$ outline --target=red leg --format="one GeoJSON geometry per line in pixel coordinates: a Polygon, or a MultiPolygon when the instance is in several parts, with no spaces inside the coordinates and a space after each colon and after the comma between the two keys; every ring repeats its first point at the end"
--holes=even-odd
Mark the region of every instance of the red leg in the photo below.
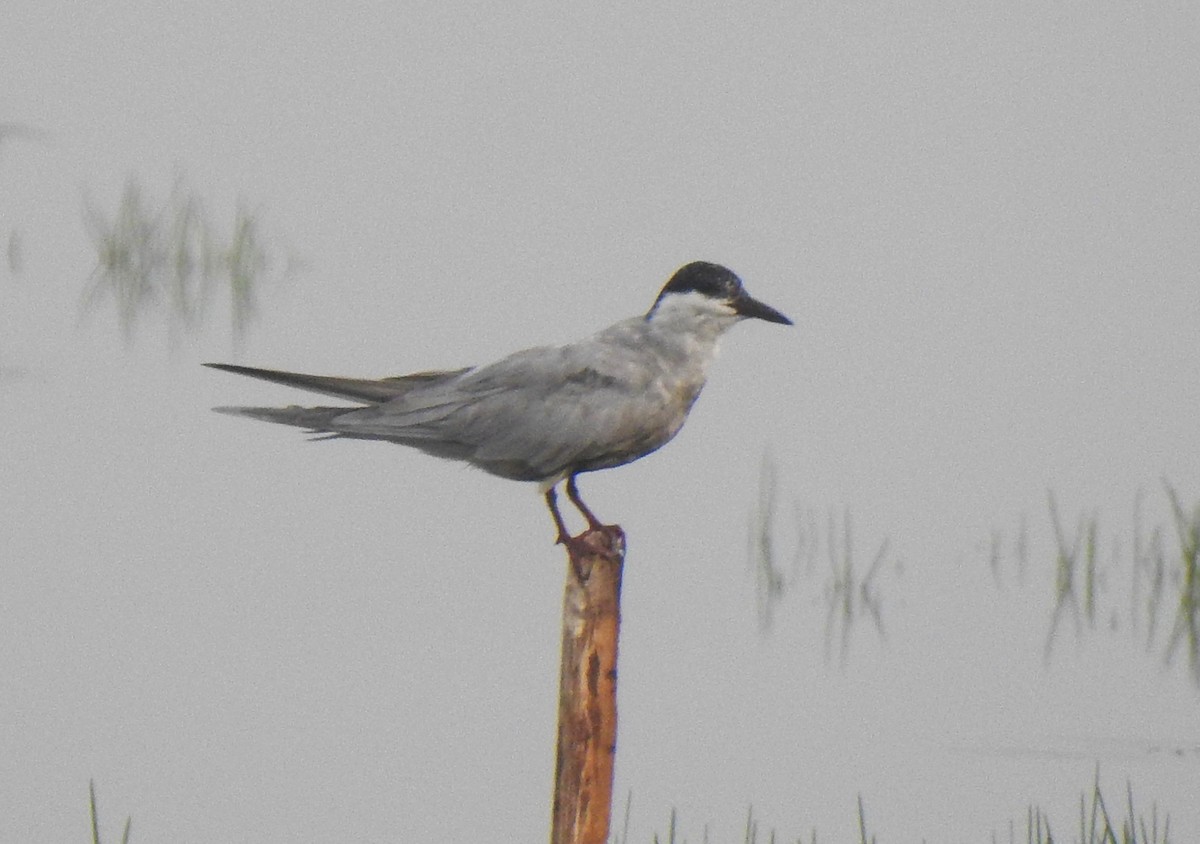
{"type": "Polygon", "coordinates": [[[566,488],[567,494],[570,499],[587,521],[590,529],[595,530],[602,529],[604,526],[583,502],[580,496],[576,483],[574,474],[567,478],[566,488]]]}
{"type": "Polygon", "coordinates": [[[553,486],[545,492],[545,499],[553,519],[557,528],[558,536],[557,534],[556,544],[567,544],[571,538],[557,505],[557,500],[556,492],[553,486]]]}

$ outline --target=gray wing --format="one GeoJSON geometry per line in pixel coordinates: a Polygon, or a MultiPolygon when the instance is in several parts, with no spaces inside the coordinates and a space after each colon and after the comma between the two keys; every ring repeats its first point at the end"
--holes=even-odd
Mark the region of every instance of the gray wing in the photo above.
{"type": "Polygon", "coordinates": [[[703,370],[693,371],[640,335],[642,320],[636,318],[574,345],[525,349],[483,368],[424,373],[376,381],[314,376],[226,365],[217,368],[370,404],[360,408],[219,408],[226,412],[299,427],[339,437],[385,440],[414,447],[435,456],[466,461],[491,473],[516,480],[543,481],[573,473],[625,464],[661,447],[678,432],[703,384],[703,370]]]}
{"type": "Polygon", "coordinates": [[[334,422],[343,435],[388,439],[440,456],[463,460],[500,476],[522,480],[544,480],[564,474],[620,465],[641,457],[668,442],[680,429],[701,385],[666,376],[667,365],[657,366],[653,353],[625,345],[612,345],[595,338],[568,346],[526,350],[451,380],[416,389],[389,402],[340,415],[334,422]]]}

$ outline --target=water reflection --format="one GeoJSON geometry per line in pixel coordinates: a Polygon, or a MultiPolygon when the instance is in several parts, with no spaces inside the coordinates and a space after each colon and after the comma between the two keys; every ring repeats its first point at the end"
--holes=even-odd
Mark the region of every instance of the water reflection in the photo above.
{"type": "Polygon", "coordinates": [[[1049,492],[1048,499],[1050,518],[1053,528],[1057,552],[1055,563],[1055,604],[1045,645],[1045,658],[1049,659],[1057,632],[1064,615],[1070,614],[1074,623],[1076,637],[1082,633],[1082,622],[1078,586],[1081,575],[1083,580],[1083,612],[1089,628],[1095,629],[1096,577],[1096,519],[1094,513],[1091,517],[1080,516],[1070,542],[1066,539],[1054,494],[1049,492]],[[1081,542],[1085,544],[1085,556],[1082,573],[1080,572],[1079,557],[1081,542]]]}
{"type": "MultiPolygon", "coordinates": [[[[1176,571],[1178,597],[1174,624],[1167,644],[1165,659],[1169,665],[1181,646],[1186,650],[1186,659],[1194,680],[1200,686],[1200,502],[1195,506],[1190,514],[1185,511],[1175,490],[1167,484],[1179,547],[1175,558],[1179,567],[1176,571]]],[[[1159,557],[1155,562],[1164,565],[1159,557]]]]}
{"type": "MultiPolygon", "coordinates": [[[[1053,604],[1044,645],[1044,658],[1049,661],[1062,637],[1072,631],[1076,640],[1098,631],[1128,631],[1142,641],[1147,653],[1160,655],[1165,665],[1172,665],[1181,655],[1194,682],[1200,685],[1200,503],[1188,512],[1172,485],[1163,483],[1173,525],[1146,529],[1145,496],[1139,491],[1134,502],[1131,534],[1117,531],[1106,539],[1095,511],[1078,514],[1072,527],[1067,528],[1054,493],[1048,495],[1048,518],[1055,542],[1053,604]]],[[[987,559],[996,585],[1002,588],[1007,562],[1002,531],[993,531],[987,559]]],[[[1022,516],[1015,565],[1020,582],[1024,586],[1026,562],[1025,520],[1022,516]]]]}
{"type": "Polygon", "coordinates": [[[827,513],[823,530],[814,511],[796,504],[791,507],[795,532],[793,552],[785,562],[777,547],[778,482],[774,463],[769,458],[764,460],[760,478],[759,498],[750,518],[750,558],[755,572],[757,605],[760,628],[766,633],[772,629],[776,612],[790,592],[802,590],[804,583],[811,583],[819,559],[824,555],[829,565],[821,593],[825,611],[824,637],[826,661],[831,660],[835,643],[841,664],[846,662],[854,629],[864,618],[881,641],[886,637],[879,584],[889,548],[888,540],[883,538],[866,569],[855,556],[851,511],[846,507],[839,518],[832,510],[827,513]]]}
{"type": "MultiPolygon", "coordinates": [[[[0,154],[11,141],[44,142],[47,137],[46,133],[30,125],[16,122],[0,122],[0,154]]],[[[5,243],[5,260],[9,273],[14,277],[20,275],[24,269],[24,240],[19,229],[13,226],[4,237],[5,243]]]]}
{"type": "MultiPolygon", "coordinates": [[[[1123,531],[1106,536],[1095,511],[1082,512],[1069,522],[1063,517],[1056,497],[1051,491],[1046,502],[1053,545],[1053,600],[1043,646],[1043,660],[1050,661],[1063,636],[1073,635],[1076,642],[1097,631],[1128,631],[1140,639],[1147,653],[1159,655],[1167,666],[1182,660],[1194,682],[1200,686],[1200,503],[1187,510],[1175,488],[1163,483],[1171,524],[1147,530],[1142,492],[1135,497],[1131,536],[1123,531]]],[[[846,663],[854,628],[866,625],[881,641],[886,637],[880,586],[889,560],[889,540],[881,540],[867,563],[855,556],[851,511],[826,514],[823,528],[813,510],[792,505],[793,543],[790,554],[782,554],[779,544],[781,504],[775,465],[769,458],[763,461],[757,502],[750,516],[749,558],[755,575],[756,606],[761,630],[769,633],[785,600],[811,582],[823,557],[828,563],[820,593],[825,611],[825,653],[828,661],[836,648],[840,663],[846,663]]],[[[1024,514],[1013,531],[992,530],[987,541],[975,549],[986,561],[997,590],[1028,588],[1031,572],[1029,528],[1024,514]]]]}
{"type": "Polygon", "coordinates": [[[881,543],[865,573],[860,576],[855,572],[850,511],[846,509],[842,515],[841,547],[837,543],[838,527],[833,513],[829,515],[827,532],[829,560],[832,568],[832,576],[825,589],[827,608],[825,628],[825,656],[829,660],[832,641],[836,638],[839,643],[839,659],[844,664],[847,659],[852,630],[857,620],[864,616],[869,619],[881,641],[885,637],[880,600],[875,585],[875,579],[887,554],[888,542],[886,537],[881,543]]]}
{"type": "Polygon", "coordinates": [[[24,268],[24,254],[23,241],[19,231],[14,228],[9,233],[5,252],[7,265],[10,272],[15,276],[21,274],[24,268]]]}
{"type": "Polygon", "coordinates": [[[281,262],[266,240],[258,212],[238,203],[227,239],[213,223],[201,198],[179,177],[164,201],[147,196],[135,177],[128,178],[116,210],[109,216],[90,200],[85,202],[84,221],[96,255],[96,264],[82,298],[83,313],[91,314],[109,299],[115,303],[118,324],[127,343],[131,341],[140,322],[151,311],[167,315],[172,343],[181,331],[194,334],[203,326],[215,298],[227,296],[229,320],[235,352],[240,349],[258,312],[259,289],[273,269],[283,263],[282,275],[290,274],[292,261],[281,262]]]}

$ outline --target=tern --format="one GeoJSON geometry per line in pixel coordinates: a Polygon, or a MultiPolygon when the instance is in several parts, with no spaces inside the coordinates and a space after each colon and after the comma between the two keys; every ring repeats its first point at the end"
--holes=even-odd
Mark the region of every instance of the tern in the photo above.
{"type": "Polygon", "coordinates": [[[791,326],[788,317],[748,295],[736,273],[712,262],[692,262],[675,271],[646,313],[617,323],[573,344],[523,349],[489,365],[445,371],[427,371],[376,380],[312,375],[217,363],[204,365],[358,403],[358,407],[218,407],[219,412],[303,428],[319,438],[381,440],[413,447],[433,456],[464,462],[505,479],[538,483],[557,529],[557,542],[569,545],[573,541],[558,509],[555,487],[565,480],[566,494],[594,531],[605,527],[582,500],[575,480],[578,474],[624,465],[658,450],[679,432],[703,387],[721,335],[739,321],[750,318],[791,326]]]}

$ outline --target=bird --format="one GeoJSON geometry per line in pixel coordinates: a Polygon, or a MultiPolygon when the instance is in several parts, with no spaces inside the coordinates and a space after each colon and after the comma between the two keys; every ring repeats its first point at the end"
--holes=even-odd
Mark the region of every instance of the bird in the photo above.
{"type": "Polygon", "coordinates": [[[556,487],[564,481],[566,494],[593,531],[607,528],[582,500],[575,478],[580,474],[625,465],[659,449],[679,433],[705,382],[721,336],[735,324],[748,318],[792,326],[791,319],[748,294],[739,276],[720,264],[696,260],[679,268],[663,286],[648,312],[616,323],[576,343],[523,349],[488,365],[373,379],[321,376],[213,362],[205,366],[347,400],[358,406],[216,407],[218,412],[307,429],[317,439],[380,440],[409,446],[436,457],[462,461],[500,478],[537,483],[557,529],[556,543],[570,545],[573,540],[558,509],[556,487]]]}

